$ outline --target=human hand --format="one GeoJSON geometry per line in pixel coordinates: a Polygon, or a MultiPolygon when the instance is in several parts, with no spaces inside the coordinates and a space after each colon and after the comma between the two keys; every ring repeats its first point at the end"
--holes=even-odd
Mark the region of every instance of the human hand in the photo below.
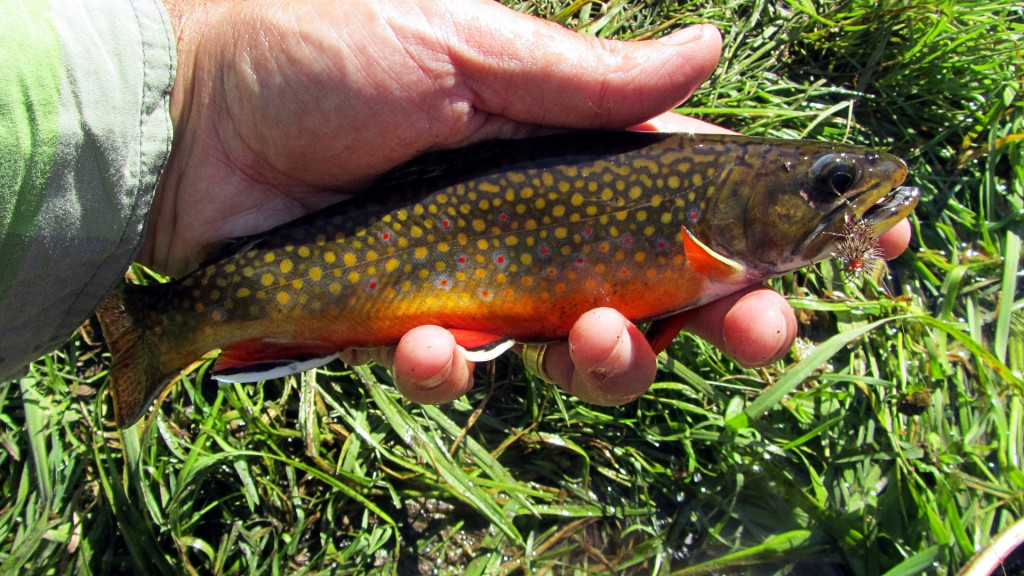
{"type": "MultiPolygon", "coordinates": [[[[179,67],[171,104],[176,139],[154,202],[140,261],[175,276],[196,268],[206,248],[224,239],[256,233],[323,207],[361,189],[386,170],[428,150],[457,147],[482,139],[533,135],[559,128],[627,128],[659,114],[683,100],[711,73],[720,52],[720,38],[712,26],[693,27],[655,41],[623,43],[584,37],[485,0],[457,0],[441,3],[424,0],[324,0],[300,3],[167,1],[179,41],[179,67]]],[[[566,343],[548,351],[544,368],[549,378],[584,399],[604,404],[621,403],[643,392],[654,379],[654,355],[634,326],[616,313],[603,310],[583,316],[566,343]]],[[[394,365],[396,383],[406,396],[418,402],[445,402],[460,396],[473,384],[471,367],[446,330],[423,326],[410,332],[383,360],[394,365]]],[[[787,350],[796,328],[792,310],[779,295],[761,290],[749,296],[767,301],[753,308],[761,323],[743,330],[722,323],[734,313],[723,303],[695,312],[696,332],[717,322],[724,329],[705,331],[709,338],[745,363],[767,361],[787,350]],[[749,337],[760,332],[776,334],[766,339],[749,337]]],[[[662,116],[647,125],[662,129],[705,132],[723,130],[690,118],[662,116]]]]}

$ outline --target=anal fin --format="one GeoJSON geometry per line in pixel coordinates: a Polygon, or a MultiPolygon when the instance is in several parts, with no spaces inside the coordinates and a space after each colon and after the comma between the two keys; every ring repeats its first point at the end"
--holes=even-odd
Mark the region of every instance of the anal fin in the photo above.
{"type": "Polygon", "coordinates": [[[224,349],[214,364],[212,376],[217,381],[239,383],[256,382],[285,376],[302,372],[325,365],[338,357],[339,351],[319,343],[287,343],[256,341],[247,341],[238,343],[224,349]]]}

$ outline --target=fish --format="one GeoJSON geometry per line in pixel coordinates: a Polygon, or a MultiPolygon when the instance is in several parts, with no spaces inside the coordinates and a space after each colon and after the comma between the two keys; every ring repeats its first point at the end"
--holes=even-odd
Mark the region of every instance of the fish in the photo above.
{"type": "Polygon", "coordinates": [[[450,151],[430,153],[388,174],[363,193],[261,234],[234,240],[192,274],[167,283],[144,286],[124,283],[100,304],[97,312],[112,359],[110,374],[116,424],[123,428],[135,423],[181,371],[210,351],[220,349],[212,375],[226,381],[253,381],[303,370],[331,361],[342,349],[394,345],[410,328],[430,324],[448,328],[473,361],[493,358],[513,344],[564,340],[580,314],[597,307],[612,307],[636,322],[654,322],[830,257],[850,220],[864,223],[877,236],[911,213],[919,198],[918,189],[901,185],[907,174],[906,164],[894,155],[844,144],[725,135],[636,132],[581,132],[512,140],[493,140],[450,151]]]}

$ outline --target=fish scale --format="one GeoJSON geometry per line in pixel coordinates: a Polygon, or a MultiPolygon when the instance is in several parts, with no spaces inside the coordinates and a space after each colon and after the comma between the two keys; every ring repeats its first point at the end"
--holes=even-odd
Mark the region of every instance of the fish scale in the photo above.
{"type": "MultiPolygon", "coordinates": [[[[471,350],[506,340],[534,342],[563,339],[582,312],[609,305],[635,321],[648,321],[701,304],[828,256],[835,240],[819,227],[839,212],[859,218],[903,180],[906,167],[892,156],[843,145],[727,136],[636,133],[587,133],[484,143],[466,149],[427,156],[383,178],[372,190],[269,232],[234,242],[231,249],[186,278],[165,285],[123,287],[101,306],[101,319],[114,356],[112,376],[118,422],[123,426],[137,420],[150,402],[181,369],[212,348],[223,349],[217,370],[332,354],[343,348],[391,345],[414,326],[433,324],[455,330],[458,342],[471,350]]],[[[906,197],[874,226],[878,234],[912,209],[906,197]]]]}

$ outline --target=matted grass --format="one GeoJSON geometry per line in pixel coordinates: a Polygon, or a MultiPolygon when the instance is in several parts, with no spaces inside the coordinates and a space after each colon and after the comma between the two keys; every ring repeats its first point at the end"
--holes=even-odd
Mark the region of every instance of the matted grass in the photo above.
{"type": "Polygon", "coordinates": [[[652,392],[628,407],[598,408],[579,403],[529,376],[515,357],[479,369],[476,390],[448,407],[423,407],[402,401],[381,369],[335,367],[259,386],[215,384],[203,381],[205,366],[182,378],[147,425],[119,434],[112,425],[102,350],[77,337],[34,365],[27,377],[0,387],[0,573],[76,573],[585,574],[953,574],[988,538],[1024,514],[1024,381],[1024,321],[1020,253],[1024,219],[1022,76],[1024,17],[1017,2],[930,3],[852,0],[833,2],[536,2],[509,3],[594,35],[631,38],[655,36],[695,22],[714,22],[725,35],[725,57],[714,77],[682,110],[751,134],[849,141],[887,148],[909,160],[912,182],[923,190],[912,249],[893,264],[888,291],[866,276],[849,282],[830,264],[779,280],[804,325],[792,355],[763,370],[744,370],[696,338],[684,334],[660,359],[661,372],[652,392]]]}

